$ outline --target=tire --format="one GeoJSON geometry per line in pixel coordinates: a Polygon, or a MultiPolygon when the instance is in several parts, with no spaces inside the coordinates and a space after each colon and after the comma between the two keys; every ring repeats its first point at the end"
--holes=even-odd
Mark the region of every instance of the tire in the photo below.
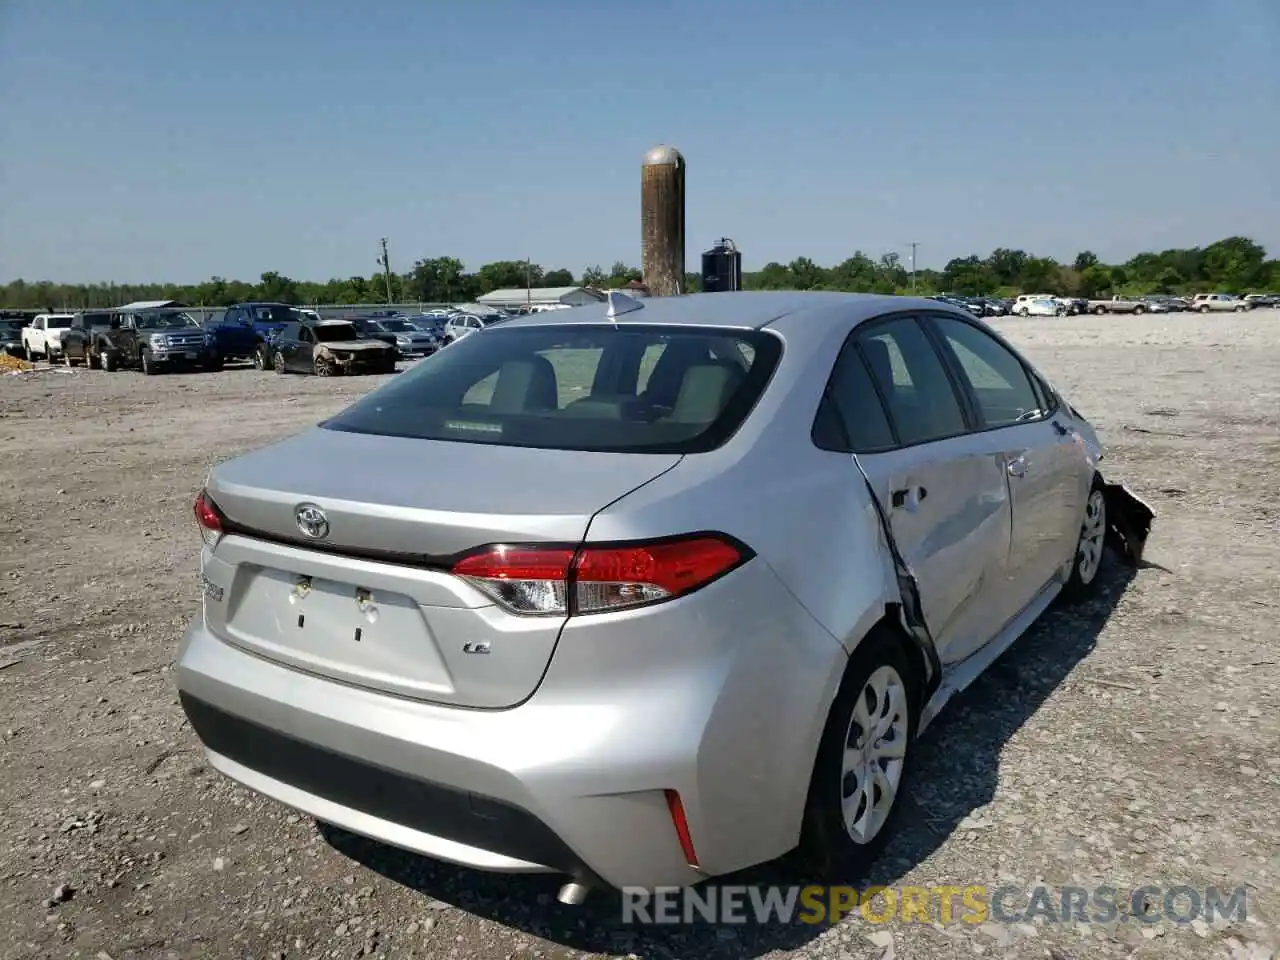
{"type": "Polygon", "coordinates": [[[1092,309],[1092,313],[1095,315],[1102,315],[1107,312],[1105,307],[1100,306],[1092,309]]]}
{"type": "Polygon", "coordinates": [[[1077,601],[1085,599],[1095,591],[1101,579],[1099,575],[1106,555],[1106,503],[1101,480],[1095,477],[1087,501],[1070,575],[1062,591],[1063,598],[1069,601],[1077,601]]]}
{"type": "Polygon", "coordinates": [[[1020,309],[1019,314],[1021,317],[1025,318],[1029,317],[1029,310],[1025,307],[1020,309]]]}
{"type": "Polygon", "coordinates": [[[90,370],[96,370],[100,368],[100,361],[97,354],[93,352],[92,347],[86,347],[86,364],[90,370]]]}
{"type": "Polygon", "coordinates": [[[272,360],[272,366],[274,371],[278,374],[283,375],[286,371],[285,361],[282,353],[278,350],[273,353],[272,360]]]}
{"type": "Polygon", "coordinates": [[[99,368],[105,372],[114,372],[116,369],[116,364],[114,358],[108,351],[104,349],[99,353],[99,368]]]}
{"type": "Polygon", "coordinates": [[[333,375],[332,365],[327,361],[319,357],[313,358],[313,368],[315,376],[324,377],[328,377],[333,375]]]}
{"type": "Polygon", "coordinates": [[[141,369],[144,375],[151,376],[157,373],[155,363],[150,350],[143,350],[140,356],[141,369]]]}
{"type": "Polygon", "coordinates": [[[1136,315],[1142,315],[1146,313],[1145,307],[1139,306],[1135,308],[1134,313],[1136,315]]]}
{"type": "Polygon", "coordinates": [[[877,625],[850,657],[841,686],[831,707],[815,759],[801,833],[799,855],[806,865],[832,884],[861,881],[890,839],[909,779],[921,706],[918,673],[902,641],[889,627],[877,625]],[[873,720],[882,704],[891,707],[890,737],[876,743],[901,744],[894,757],[869,758],[865,753],[849,768],[850,751],[860,739],[857,718],[869,706],[873,720]],[[866,794],[859,788],[871,777],[873,812],[868,821],[866,794]],[[896,695],[868,703],[868,691],[882,691],[897,690],[896,695]],[[859,836],[846,824],[850,819],[863,825],[859,836]],[[879,810],[874,807],[887,799],[887,806],[879,810]],[[892,785],[891,792],[882,791],[885,785],[892,785]]]}
{"type": "Polygon", "coordinates": [[[1236,312],[1245,312],[1250,308],[1243,306],[1237,306],[1234,308],[1236,312]]]}
{"type": "Polygon", "coordinates": [[[1209,313],[1211,309],[1208,305],[1202,305],[1199,309],[1199,313],[1205,314],[1209,313]]]}
{"type": "Polygon", "coordinates": [[[259,346],[253,353],[253,369],[258,370],[263,370],[267,369],[267,347],[259,346]]]}

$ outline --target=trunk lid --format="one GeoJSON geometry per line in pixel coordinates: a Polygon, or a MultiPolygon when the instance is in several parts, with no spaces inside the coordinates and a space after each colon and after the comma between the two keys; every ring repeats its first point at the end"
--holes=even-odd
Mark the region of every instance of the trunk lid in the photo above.
{"type": "Polygon", "coordinates": [[[228,521],[229,534],[204,556],[207,627],[229,642],[286,665],[348,683],[415,698],[472,707],[499,708],[518,704],[534,692],[552,655],[564,617],[511,615],[467,582],[447,572],[447,557],[482,545],[503,542],[580,543],[594,513],[674,466],[681,456],[589,453],[383,437],[317,429],[217,466],[210,475],[207,492],[228,521]],[[308,540],[294,515],[302,503],[320,508],[327,524],[326,537],[308,540]]]}

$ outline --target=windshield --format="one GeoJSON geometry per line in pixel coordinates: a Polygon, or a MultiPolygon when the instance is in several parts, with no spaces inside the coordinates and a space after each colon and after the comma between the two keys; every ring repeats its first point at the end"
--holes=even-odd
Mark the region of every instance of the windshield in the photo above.
{"type": "Polygon", "coordinates": [[[565,450],[666,453],[693,453],[712,449],[726,441],[743,422],[764,390],[782,352],[781,340],[764,331],[631,325],[625,328],[575,325],[505,328],[484,337],[467,337],[322,425],[328,429],[398,437],[565,450]]]}
{"type": "Polygon", "coordinates": [[[416,328],[407,321],[398,319],[388,319],[380,322],[381,327],[386,330],[399,333],[402,332],[410,333],[417,332],[416,328]]]}
{"type": "Polygon", "coordinates": [[[317,342],[340,342],[358,339],[358,332],[351,323],[327,323],[312,327],[317,342]]]}
{"type": "Polygon", "coordinates": [[[0,332],[18,334],[26,324],[26,321],[20,320],[0,320],[0,332]]]}
{"type": "Polygon", "coordinates": [[[136,314],[136,329],[161,329],[195,327],[199,327],[197,321],[189,314],[182,312],[166,312],[157,311],[136,314]]]}
{"type": "Polygon", "coordinates": [[[376,321],[365,318],[358,318],[350,321],[355,327],[359,331],[363,333],[373,333],[384,332],[381,324],[376,321]]]}

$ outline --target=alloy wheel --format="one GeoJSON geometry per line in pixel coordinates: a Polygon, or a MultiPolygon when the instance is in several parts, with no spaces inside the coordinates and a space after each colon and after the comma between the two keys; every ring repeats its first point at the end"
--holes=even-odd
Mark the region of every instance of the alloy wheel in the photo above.
{"type": "Polygon", "coordinates": [[[1086,585],[1092,582],[1100,568],[1104,546],[1106,523],[1105,502],[1102,490],[1094,489],[1088,499],[1077,554],[1077,571],[1080,581],[1086,585]]]}
{"type": "Polygon", "coordinates": [[[893,666],[886,664],[876,669],[867,680],[859,694],[844,742],[841,783],[841,807],[846,830],[855,844],[864,845],[873,841],[883,828],[894,806],[904,769],[908,739],[910,701],[905,682],[893,666]]]}

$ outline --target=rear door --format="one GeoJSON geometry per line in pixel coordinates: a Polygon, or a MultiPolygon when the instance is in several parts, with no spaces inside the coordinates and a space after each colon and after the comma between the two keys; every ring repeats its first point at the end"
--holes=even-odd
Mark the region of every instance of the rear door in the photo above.
{"type": "MultiPolygon", "coordinates": [[[[898,546],[919,581],[924,614],[944,663],[957,662],[993,636],[1003,622],[992,600],[1006,577],[1011,525],[1007,480],[999,458],[973,445],[965,404],[919,318],[899,315],[860,326],[840,357],[842,412],[856,453],[888,515],[898,546]]],[[[850,483],[862,483],[855,473],[850,483]]]]}
{"type": "Polygon", "coordinates": [[[1058,420],[1052,402],[1018,355],[980,326],[952,316],[930,316],[929,322],[954,372],[973,401],[976,428],[970,440],[972,448],[997,459],[1007,473],[1012,511],[1012,537],[1004,586],[993,597],[1007,620],[1021,612],[1050,582],[1075,552],[1084,502],[1091,479],[1084,449],[1058,420]]]}

